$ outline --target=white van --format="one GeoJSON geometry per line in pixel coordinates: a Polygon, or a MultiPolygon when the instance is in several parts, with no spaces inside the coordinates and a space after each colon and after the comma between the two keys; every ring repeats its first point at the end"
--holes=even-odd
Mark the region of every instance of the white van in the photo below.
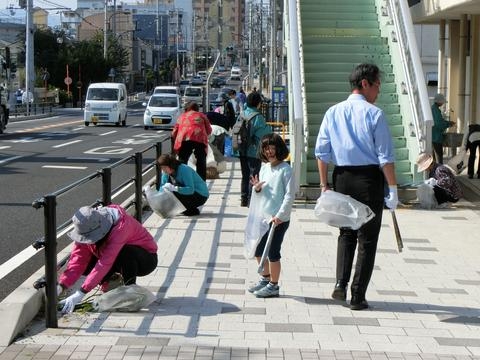
{"type": "Polygon", "coordinates": [[[233,80],[241,80],[242,76],[242,70],[240,68],[236,67],[232,67],[231,72],[230,79],[233,80]]]}
{"type": "Polygon", "coordinates": [[[185,105],[190,101],[195,101],[199,106],[203,108],[203,87],[195,86],[187,86],[185,89],[184,94],[182,99],[183,105],[185,105]]]}
{"type": "Polygon", "coordinates": [[[127,92],[125,84],[121,83],[93,83],[88,86],[85,103],[84,120],[85,126],[89,126],[90,123],[96,125],[100,123],[107,123],[125,126],[126,124],[127,112],[127,92]]]}
{"type": "Polygon", "coordinates": [[[175,86],[156,86],[154,89],[153,94],[167,93],[172,94],[180,95],[179,92],[179,87],[175,86]]]}

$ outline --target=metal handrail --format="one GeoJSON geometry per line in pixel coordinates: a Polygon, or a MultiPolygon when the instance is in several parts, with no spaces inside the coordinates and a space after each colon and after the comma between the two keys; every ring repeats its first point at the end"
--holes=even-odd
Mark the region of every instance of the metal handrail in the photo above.
{"type": "Polygon", "coordinates": [[[57,199],[81,185],[99,177],[102,177],[102,200],[98,199],[91,205],[109,205],[113,196],[120,191],[131,184],[135,184],[134,199],[124,207],[128,208],[133,204],[135,207],[135,218],[141,222],[142,216],[142,187],[143,175],[149,172],[155,165],[156,169],[156,183],[160,184],[160,172],[155,160],[142,169],[142,157],[144,153],[154,148],[156,151],[156,160],[162,153],[162,144],[166,141],[171,140],[169,135],[160,138],[159,142],[147,148],[98,171],[41,198],[33,201],[32,206],[36,209],[44,208],[44,237],[34,242],[32,246],[36,249],[45,248],[45,277],[38,279],[34,284],[34,288],[39,289],[46,286],[46,304],[45,308],[46,322],[46,327],[50,328],[54,328],[58,327],[56,304],[57,300],[56,286],[57,280],[57,272],[68,260],[68,256],[57,263],[57,239],[60,233],[72,225],[72,221],[70,220],[57,227],[57,218],[56,213],[57,199]],[[111,182],[111,170],[132,160],[132,158],[135,162],[135,172],[134,176],[112,191],[111,182]]]}
{"type": "Polygon", "coordinates": [[[420,151],[431,152],[431,128],[433,124],[433,118],[428,98],[428,94],[425,83],[414,31],[411,15],[406,3],[402,0],[388,0],[388,6],[396,31],[396,36],[401,48],[400,54],[402,57],[402,61],[406,76],[406,82],[407,90],[414,119],[414,126],[418,144],[420,151]]]}

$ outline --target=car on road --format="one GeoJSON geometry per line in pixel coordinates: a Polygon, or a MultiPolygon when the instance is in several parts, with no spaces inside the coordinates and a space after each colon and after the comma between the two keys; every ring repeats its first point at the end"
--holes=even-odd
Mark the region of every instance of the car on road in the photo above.
{"type": "Polygon", "coordinates": [[[126,126],[127,112],[127,90],[125,84],[121,83],[93,83],[88,86],[85,103],[84,118],[84,125],[88,127],[90,123],[96,125],[100,123],[107,123],[114,124],[117,126],[126,126]]]}
{"type": "Polygon", "coordinates": [[[203,80],[201,76],[193,76],[190,82],[191,85],[194,86],[199,86],[203,85],[203,80]]]}
{"type": "Polygon", "coordinates": [[[232,67],[231,72],[230,79],[233,80],[241,80],[242,78],[242,70],[240,68],[236,67],[232,67]]]}
{"type": "Polygon", "coordinates": [[[223,77],[219,76],[212,78],[210,85],[211,83],[211,87],[216,88],[222,87],[223,86],[227,84],[227,80],[223,77]]]}
{"type": "Polygon", "coordinates": [[[176,86],[156,86],[154,89],[153,94],[164,93],[168,93],[180,95],[179,90],[180,89],[176,86]]]}
{"type": "Polygon", "coordinates": [[[179,85],[180,95],[182,95],[183,96],[185,88],[190,85],[190,80],[186,79],[184,79],[179,81],[179,85]]]}
{"type": "Polygon", "coordinates": [[[185,105],[190,101],[195,101],[199,106],[203,108],[203,90],[204,88],[200,86],[189,86],[184,89],[186,90],[185,91],[182,100],[183,105],[185,105]]]}
{"type": "Polygon", "coordinates": [[[176,94],[162,93],[158,93],[151,96],[148,102],[143,104],[146,108],[144,114],[144,129],[147,130],[155,127],[171,129],[176,123],[181,111],[180,96],[176,94]]]}

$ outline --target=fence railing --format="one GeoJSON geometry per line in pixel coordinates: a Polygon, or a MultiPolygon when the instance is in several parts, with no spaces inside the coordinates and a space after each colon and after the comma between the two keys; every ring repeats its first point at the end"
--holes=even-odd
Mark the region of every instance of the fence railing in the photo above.
{"type": "Polygon", "coordinates": [[[81,186],[86,184],[95,179],[101,178],[102,184],[102,198],[94,201],[90,206],[105,205],[111,204],[112,198],[130,186],[134,185],[134,192],[124,206],[128,209],[134,206],[134,217],[141,222],[142,218],[142,192],[143,180],[146,175],[155,170],[156,183],[160,184],[160,171],[154,160],[142,168],[144,153],[155,150],[155,160],[162,154],[162,146],[166,141],[170,141],[170,135],[165,135],[155,144],[147,148],[83,178],[41,198],[33,201],[32,206],[37,209],[44,208],[44,237],[32,243],[35,249],[45,248],[45,276],[34,283],[35,289],[46,288],[45,294],[46,296],[45,307],[46,325],[49,329],[58,327],[57,316],[57,295],[56,290],[57,272],[68,260],[68,256],[57,262],[57,238],[72,226],[72,221],[68,220],[57,227],[57,202],[66,194],[72,191],[79,190],[81,186]],[[133,161],[134,163],[134,175],[112,189],[112,170],[133,161]]]}
{"type": "MultiPolygon", "coordinates": [[[[57,104],[49,102],[43,103],[35,103],[29,104],[29,108],[28,115],[48,114],[52,113],[57,104]]],[[[10,118],[14,118],[27,115],[27,109],[25,104],[16,104],[14,105],[10,105],[9,116],[10,118]]]]}

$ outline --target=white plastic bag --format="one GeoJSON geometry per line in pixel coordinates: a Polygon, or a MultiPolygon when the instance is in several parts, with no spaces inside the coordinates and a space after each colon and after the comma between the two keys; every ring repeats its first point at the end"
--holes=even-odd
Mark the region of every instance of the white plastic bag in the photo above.
{"type": "Polygon", "coordinates": [[[255,252],[256,248],[262,237],[269,229],[269,221],[265,217],[261,205],[260,196],[254,191],[252,191],[252,195],[251,197],[247,219],[247,223],[245,231],[244,246],[244,254],[245,258],[250,259],[254,257],[255,252]]]}
{"type": "Polygon", "coordinates": [[[178,200],[174,194],[167,190],[161,192],[151,188],[147,188],[145,191],[145,195],[148,202],[153,211],[157,214],[163,218],[168,218],[173,217],[180,213],[184,212],[186,209],[182,203],[178,200]]]}
{"type": "Polygon", "coordinates": [[[418,187],[416,191],[418,200],[421,208],[428,209],[433,209],[437,207],[438,203],[435,197],[433,187],[431,184],[427,183],[423,183],[418,186],[418,187]]]}
{"type": "Polygon", "coordinates": [[[454,156],[448,161],[446,165],[452,170],[454,174],[459,174],[467,167],[469,154],[463,146],[459,153],[454,156]]]}
{"type": "Polygon", "coordinates": [[[136,312],[149,305],[156,299],[155,295],[147,289],[135,284],[124,285],[114,289],[99,296],[93,301],[92,305],[94,310],[100,312],[114,311],[123,312],[136,312]]]}
{"type": "Polygon", "coordinates": [[[209,145],[208,144],[208,149],[207,153],[206,162],[207,167],[217,167],[217,163],[215,160],[214,154],[211,146],[209,145]]]}
{"type": "Polygon", "coordinates": [[[375,216],[374,212],[366,205],[358,201],[347,195],[330,190],[323,192],[317,201],[314,211],[320,221],[334,227],[342,227],[349,228],[356,230],[375,216]]]}

